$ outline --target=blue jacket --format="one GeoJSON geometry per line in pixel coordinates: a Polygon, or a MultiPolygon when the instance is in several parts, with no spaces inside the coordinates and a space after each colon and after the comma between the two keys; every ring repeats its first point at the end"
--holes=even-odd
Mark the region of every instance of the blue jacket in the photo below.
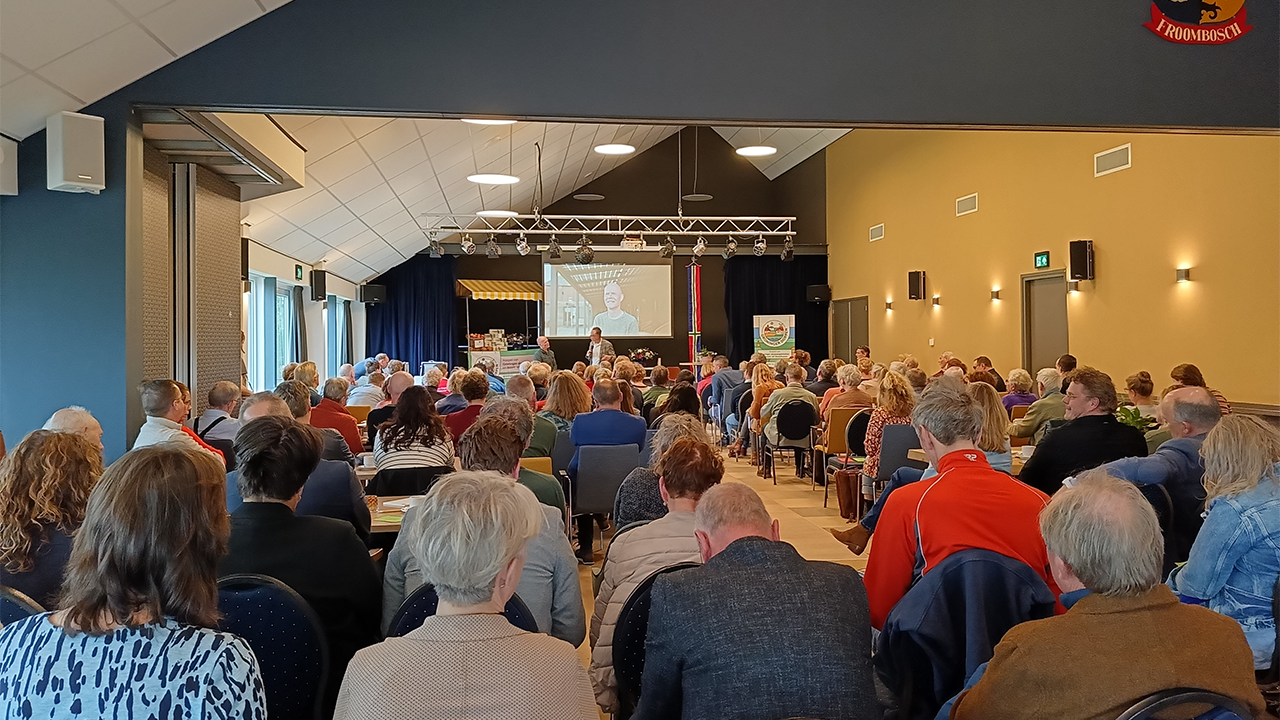
{"type": "MultiPolygon", "coordinates": [[[[732,388],[744,382],[744,375],[742,371],[726,368],[716,372],[712,377],[709,404],[719,404],[724,405],[727,401],[727,395],[732,388]]],[[[736,410],[726,406],[722,406],[719,417],[724,418],[736,410]]]]}
{"type": "Polygon", "coordinates": [[[1173,527],[1166,544],[1170,562],[1185,562],[1201,527],[1203,507],[1206,494],[1202,484],[1204,469],[1199,452],[1205,437],[1201,435],[1172,439],[1161,444],[1156,452],[1146,457],[1131,457],[1113,461],[1105,466],[1113,475],[1140,485],[1162,484],[1170,494],[1173,505],[1173,527]]]}
{"type": "MultiPolygon", "coordinates": [[[[304,486],[302,496],[293,514],[301,516],[322,516],[346,521],[351,524],[362,541],[368,541],[371,527],[371,516],[365,500],[364,490],[351,466],[341,461],[321,460],[315,471],[309,476],[304,486]]],[[[234,512],[243,502],[237,486],[238,471],[227,473],[226,488],[228,513],[234,512]]]]}
{"type": "MultiPolygon", "coordinates": [[[[1270,667],[1275,640],[1275,619],[1272,613],[1272,593],[1280,567],[1280,484],[1273,478],[1264,478],[1254,489],[1234,495],[1216,497],[1209,502],[1207,515],[1191,550],[1187,563],[1170,573],[1168,585],[1178,595],[1206,601],[1208,608],[1239,622],[1252,649],[1257,670],[1270,667]]],[[[1280,463],[1273,468],[1273,473],[1280,474],[1280,463]]]]}
{"type": "Polygon", "coordinates": [[[579,458],[579,447],[586,445],[603,445],[607,446],[633,444],[644,449],[647,426],[642,418],[616,410],[598,410],[593,412],[579,414],[574,419],[571,431],[571,439],[576,450],[569,466],[570,475],[576,478],[579,458]]]}

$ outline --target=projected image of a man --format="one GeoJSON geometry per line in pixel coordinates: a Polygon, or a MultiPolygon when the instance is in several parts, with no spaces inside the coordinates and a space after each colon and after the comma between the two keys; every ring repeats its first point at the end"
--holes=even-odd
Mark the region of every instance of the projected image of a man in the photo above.
{"type": "Polygon", "coordinates": [[[606,311],[595,315],[593,325],[600,328],[604,336],[633,336],[639,334],[639,327],[636,317],[622,310],[621,303],[625,297],[619,284],[615,281],[610,281],[603,289],[603,295],[606,311]]]}

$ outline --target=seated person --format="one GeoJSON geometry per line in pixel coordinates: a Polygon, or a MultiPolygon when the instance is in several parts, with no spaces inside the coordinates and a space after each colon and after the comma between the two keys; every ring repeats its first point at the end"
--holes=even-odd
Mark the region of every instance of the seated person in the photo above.
{"type": "MultiPolygon", "coordinates": [[[[367,541],[371,531],[371,517],[363,486],[351,466],[341,461],[321,460],[305,482],[301,499],[295,509],[296,515],[316,515],[349,522],[362,541],[367,541]]],[[[292,418],[292,413],[284,401],[272,393],[260,392],[245,398],[240,415],[243,424],[258,418],[270,416],[292,418]]],[[[226,489],[227,511],[234,513],[243,503],[238,487],[238,470],[227,474],[226,489]]]]}
{"type": "Polygon", "coordinates": [[[1006,392],[1006,384],[1004,380],[994,368],[989,357],[985,356],[979,356],[974,360],[973,367],[974,371],[986,373],[991,377],[991,381],[985,381],[991,384],[1000,393],[1006,392]]]}
{"type": "MultiPolygon", "coordinates": [[[[522,457],[528,457],[527,451],[533,437],[535,418],[527,403],[514,397],[495,397],[484,405],[480,417],[496,416],[505,420],[512,425],[517,438],[521,443],[522,457]]],[[[550,475],[520,467],[516,480],[530,489],[542,504],[555,508],[561,513],[561,529],[563,530],[563,515],[566,510],[566,500],[561,482],[550,475]]]]}
{"type": "MultiPolygon", "coordinates": [[[[880,452],[884,427],[891,425],[902,425],[911,424],[911,415],[916,403],[916,396],[904,377],[895,373],[887,373],[881,384],[874,408],[870,416],[864,441],[866,453],[862,473],[865,478],[875,478],[879,471],[880,452]]],[[[864,482],[864,495],[868,486],[864,482]]]]}
{"type": "Polygon", "coordinates": [[[665,418],[675,415],[681,414],[700,419],[701,415],[701,405],[694,385],[688,382],[677,382],[668,395],[664,403],[655,408],[652,420],[649,425],[650,430],[660,428],[665,418]]]}
{"type": "Polygon", "coordinates": [[[558,433],[571,430],[574,418],[579,414],[590,412],[592,408],[591,390],[579,374],[567,371],[559,371],[553,375],[549,385],[547,398],[541,410],[537,412],[538,417],[549,420],[556,428],[558,433]]]}
{"type": "Polygon", "coordinates": [[[923,392],[929,382],[929,378],[920,368],[908,367],[904,374],[904,376],[908,381],[917,397],[923,392]]]}
{"type": "Polygon", "coordinates": [[[404,390],[415,385],[414,377],[407,372],[401,371],[389,374],[383,386],[383,393],[384,399],[370,411],[366,423],[366,428],[377,428],[389,420],[395,408],[395,404],[404,390]]]}
{"type": "Polygon", "coordinates": [[[308,390],[311,406],[314,407],[320,403],[322,396],[318,389],[320,387],[319,372],[316,363],[311,361],[306,361],[299,364],[295,370],[292,380],[302,383],[308,390]]]}
{"type": "Polygon", "coordinates": [[[523,401],[528,405],[532,419],[532,433],[528,446],[524,452],[524,457],[540,457],[549,458],[555,445],[558,432],[557,426],[550,420],[536,415],[537,405],[535,386],[530,378],[518,375],[507,381],[506,396],[523,401]]]}
{"type": "Polygon", "coordinates": [[[187,420],[191,410],[190,392],[186,385],[169,379],[157,379],[142,384],[139,388],[142,408],[147,418],[136,436],[132,449],[137,449],[161,443],[170,442],[186,448],[201,448],[223,461],[223,454],[200,439],[194,431],[182,424],[187,420]]]}
{"type": "Polygon", "coordinates": [[[817,397],[822,398],[828,390],[838,387],[839,384],[836,378],[837,366],[833,359],[826,359],[821,362],[816,371],[816,379],[804,387],[817,397]]]}
{"type": "MultiPolygon", "coordinates": [[[[859,390],[860,376],[856,366],[852,364],[847,364],[842,366],[836,371],[837,391],[826,403],[822,411],[822,420],[824,428],[828,428],[832,410],[846,408],[871,408],[875,403],[874,398],[859,390]]],[[[824,434],[823,444],[829,442],[829,434],[824,434]]],[[[837,432],[843,432],[844,428],[839,428],[837,432]]]]}
{"type": "Polygon", "coordinates": [[[242,396],[241,388],[235,383],[228,381],[218,381],[211,387],[207,396],[208,408],[199,416],[188,421],[187,425],[203,440],[233,440],[239,426],[239,421],[232,416],[242,396]]]}
{"type": "Polygon", "coordinates": [[[1064,395],[1067,391],[1069,382],[1066,379],[1066,375],[1076,369],[1078,365],[1078,361],[1076,357],[1070,354],[1064,354],[1059,357],[1055,363],[1055,368],[1063,379],[1061,386],[1061,391],[1064,395]]]}
{"type": "MultiPolygon", "coordinates": [[[[85,408],[78,406],[69,406],[55,411],[45,423],[41,429],[51,431],[77,434],[89,441],[101,454],[105,447],[102,442],[103,430],[98,420],[85,408]]],[[[0,450],[3,451],[3,442],[0,440],[0,450]]],[[[4,453],[0,452],[0,459],[4,458],[4,453]]]]}
{"type": "Polygon", "coordinates": [[[496,365],[492,359],[487,357],[482,357],[477,361],[473,370],[478,370],[484,374],[488,385],[491,392],[495,394],[503,394],[505,391],[505,381],[496,374],[497,370],[496,365]]]}
{"type": "Polygon", "coordinates": [[[38,430],[26,436],[0,464],[0,584],[23,593],[46,609],[56,607],[65,568],[71,553],[73,536],[83,523],[90,491],[103,473],[102,451],[79,434],[38,430]]]}
{"type": "Polygon", "coordinates": [[[693,371],[683,368],[676,374],[674,383],[686,382],[692,385],[696,385],[696,377],[693,371]]]}
{"type": "Polygon", "coordinates": [[[383,387],[386,378],[381,371],[375,371],[366,376],[368,382],[352,386],[349,390],[345,406],[366,406],[375,409],[385,398],[383,387]]]}
{"type": "Polygon", "coordinates": [[[130,452],[111,465],[94,486],[68,562],[65,589],[56,612],[43,613],[6,625],[0,635],[0,705],[9,717],[67,718],[108,716],[266,719],[266,702],[259,664],[249,646],[237,636],[215,630],[219,619],[216,590],[217,562],[227,546],[228,522],[223,502],[224,466],[201,449],[159,444],[130,452]]]}
{"type": "Polygon", "coordinates": [[[917,575],[926,574],[950,555],[961,549],[985,549],[1018,560],[1033,569],[1054,589],[1036,519],[1049,498],[1042,493],[991,467],[979,445],[985,417],[983,407],[968,393],[945,384],[928,388],[912,412],[912,421],[929,464],[938,470],[938,476],[901,487],[888,497],[875,529],[876,542],[872,545],[865,575],[873,627],[881,629],[890,611],[912,585],[917,575]]]}
{"type": "Polygon", "coordinates": [[[1020,367],[1009,372],[1008,383],[1009,392],[1000,400],[1011,418],[1013,407],[1019,405],[1031,405],[1040,399],[1032,390],[1033,381],[1029,373],[1020,367]]]}
{"type": "Polygon", "coordinates": [[[329,681],[323,691],[323,707],[332,709],[347,663],[356,651],[380,640],[381,582],[366,547],[349,524],[330,518],[295,514],[306,480],[320,461],[321,440],[316,430],[289,418],[271,415],[250,421],[242,427],[235,441],[238,470],[237,484],[244,503],[231,514],[231,532],[227,552],[218,565],[219,576],[241,573],[263,574],[280,580],[302,596],[317,614],[329,645],[330,663],[329,681]]]}
{"type": "MultiPolygon", "coordinates": [[[[517,591],[528,556],[527,544],[540,534],[547,519],[529,490],[494,472],[461,472],[448,475],[433,487],[400,537],[421,570],[422,581],[433,585],[440,600],[435,614],[404,637],[391,638],[360,651],[351,662],[342,683],[335,716],[337,720],[385,718],[519,718],[523,720],[598,720],[588,677],[572,645],[556,638],[515,628],[500,614],[517,591]]],[[[582,604],[575,576],[573,593],[582,604]]]]}
{"type": "MultiPolygon", "coordinates": [[[[1117,717],[1141,698],[1169,688],[1195,688],[1228,695],[1249,707],[1252,717],[1265,717],[1264,701],[1256,686],[1249,648],[1238,624],[1204,608],[1183,604],[1159,581],[1163,552],[1159,523],[1151,506],[1132,484],[1108,477],[1102,469],[1082,475],[1075,486],[1059,491],[1039,519],[1053,575],[1062,591],[1061,602],[1068,610],[1064,615],[1022,623],[1010,629],[996,647],[992,660],[976,669],[950,709],[952,720],[1043,720],[1109,720],[1117,717]]],[[[947,717],[945,705],[937,717],[947,717]]]]}
{"type": "Polygon", "coordinates": [[[747,361],[744,372],[744,382],[733,387],[726,393],[723,420],[726,436],[731,440],[740,437],[740,428],[744,422],[744,418],[739,417],[741,398],[748,393],[753,392],[754,384],[754,371],[760,364],[747,361]]]}
{"type": "Polygon", "coordinates": [[[1152,397],[1154,390],[1154,384],[1150,374],[1146,371],[1141,371],[1126,378],[1126,395],[1132,406],[1140,412],[1143,417],[1155,419],[1159,403],[1152,397]]]}
{"type": "Polygon", "coordinates": [[[770,445],[777,446],[780,438],[777,428],[777,412],[784,405],[793,400],[799,399],[809,403],[813,407],[815,420],[818,416],[818,401],[814,394],[804,388],[805,367],[798,364],[790,364],[786,372],[787,383],[785,387],[773,391],[760,410],[760,420],[764,430],[764,436],[770,445]]]}
{"type": "Polygon", "coordinates": [[[1258,417],[1234,415],[1224,417],[1203,441],[1204,473],[1208,511],[1185,565],[1173,569],[1167,585],[1180,596],[1203,602],[1208,608],[1235,620],[1241,627],[1252,651],[1255,670],[1271,668],[1276,636],[1275,619],[1272,613],[1272,593],[1276,577],[1280,574],[1280,557],[1275,550],[1280,544],[1280,433],[1258,417]]]}
{"type": "Polygon", "coordinates": [[[431,366],[422,377],[422,385],[427,391],[430,402],[434,405],[444,399],[444,395],[438,389],[440,385],[444,380],[445,374],[439,367],[431,366]]]}
{"type": "Polygon", "coordinates": [[[413,385],[402,393],[390,419],[379,427],[371,429],[375,464],[379,470],[430,467],[453,467],[454,443],[446,424],[446,418],[439,415],[425,388],[413,385]]]}
{"type": "Polygon", "coordinates": [[[1204,377],[1198,367],[1193,364],[1186,363],[1175,366],[1171,372],[1171,377],[1177,386],[1191,386],[1204,388],[1216,399],[1220,406],[1223,415],[1232,414],[1231,406],[1223,394],[1216,390],[1208,387],[1204,377]]]}
{"type": "Polygon", "coordinates": [[[488,379],[482,371],[473,369],[466,374],[459,383],[459,388],[468,405],[464,408],[445,416],[445,420],[455,445],[463,432],[478,418],[482,407],[491,390],[488,379]]]}
{"type": "MultiPolygon", "coordinates": [[[[576,482],[581,446],[609,446],[633,444],[643,449],[647,429],[643,419],[622,411],[622,392],[628,390],[625,386],[619,389],[620,383],[607,379],[596,382],[591,394],[597,407],[595,411],[576,415],[571,432],[571,439],[575,447],[575,452],[569,467],[570,477],[576,482]]],[[[593,515],[579,515],[577,519],[578,526],[579,560],[587,564],[593,563],[593,515]]]]}
{"type": "Polygon", "coordinates": [[[687,438],[708,444],[712,442],[706,431],[706,426],[693,415],[678,413],[669,416],[667,421],[660,426],[651,441],[650,465],[636,468],[629,473],[620,486],[615,497],[613,519],[615,526],[620,529],[631,523],[658,519],[666,515],[669,510],[661,495],[658,472],[659,462],[669,447],[679,440],[687,438]]]}
{"type": "Polygon", "coordinates": [[[729,390],[745,381],[745,376],[743,371],[731,368],[727,357],[720,355],[715,357],[712,365],[716,368],[710,382],[711,391],[708,400],[709,404],[719,406],[718,417],[722,420],[735,410],[727,404],[727,395],[729,390]]]}
{"type": "MultiPolygon", "coordinates": [[[[585,612],[578,580],[577,563],[565,532],[563,508],[558,511],[544,503],[540,503],[541,529],[528,543],[526,560],[515,591],[529,608],[540,630],[576,646],[581,644],[586,634],[585,612]]],[[[498,414],[485,414],[464,434],[459,449],[464,471],[491,471],[519,482],[519,453],[524,446],[514,425],[498,414]]],[[[407,511],[399,534],[389,556],[385,575],[382,620],[384,632],[389,630],[390,622],[405,599],[423,584],[421,568],[410,548],[409,529],[418,518],[421,506],[414,506],[407,511]]]]}
{"type": "Polygon", "coordinates": [[[650,376],[651,386],[642,392],[643,404],[656,406],[664,402],[670,391],[669,379],[669,370],[664,366],[658,365],[653,368],[650,376]]]}
{"type": "Polygon", "coordinates": [[[363,438],[355,418],[346,410],[345,403],[349,387],[346,380],[339,378],[330,378],[324,383],[321,401],[312,409],[311,421],[312,427],[334,430],[340,434],[354,455],[364,452],[363,438]]]}
{"type": "Polygon", "coordinates": [[[437,411],[442,415],[448,415],[466,408],[470,403],[461,395],[461,380],[467,376],[467,371],[462,369],[456,369],[448,376],[447,387],[449,393],[436,402],[437,411]]]}
{"type": "Polygon", "coordinates": [[[1054,368],[1044,368],[1037,373],[1037,391],[1040,398],[1032,403],[1023,418],[1011,422],[1007,433],[1012,437],[1031,438],[1033,444],[1038,444],[1045,434],[1049,422],[1063,419],[1065,414],[1064,397],[1061,387],[1063,383],[1061,375],[1054,368]]]}
{"type": "Polygon", "coordinates": [[[806,372],[804,382],[805,383],[813,382],[817,377],[817,370],[811,365],[812,357],[810,353],[799,349],[795,349],[792,356],[794,363],[804,368],[806,372]]]}
{"type": "MultiPolygon", "coordinates": [[[[312,422],[313,407],[310,402],[310,391],[305,384],[297,380],[281,382],[273,392],[287,404],[294,418],[302,424],[313,427],[312,422]]],[[[338,431],[326,428],[316,428],[323,442],[321,459],[343,461],[354,467],[355,463],[355,455],[342,436],[338,431]]]]}
{"type": "Polygon", "coordinates": [[[1205,497],[1201,451],[1206,435],[1219,421],[1220,409],[1214,398],[1203,388],[1183,387],[1166,394],[1161,402],[1160,413],[1168,422],[1171,438],[1149,456],[1124,458],[1104,465],[1109,474],[1141,485],[1154,484],[1163,485],[1170,495],[1173,505],[1173,537],[1166,538],[1166,544],[1175,562],[1185,562],[1201,526],[1205,497]]]}
{"type": "Polygon", "coordinates": [[[1136,428],[1122,423],[1116,418],[1117,398],[1115,385],[1107,374],[1083,365],[1067,375],[1068,389],[1064,399],[1065,418],[1068,422],[1057,428],[1038,445],[1033,455],[1025,464],[1019,476],[1022,481],[1048,494],[1052,494],[1060,488],[1064,479],[1078,472],[1121,458],[1147,456],[1147,448],[1143,433],[1136,428]]]}
{"type": "Polygon", "coordinates": [[[699,547],[694,532],[694,511],[702,494],[721,481],[724,473],[724,463],[717,448],[691,438],[682,438],[666,449],[657,464],[661,497],[669,512],[662,517],[619,536],[610,546],[591,622],[592,659],[589,670],[598,705],[607,713],[619,713],[613,663],[613,635],[622,607],[639,584],[653,573],[676,563],[700,561],[699,547]]]}
{"type": "Polygon", "coordinates": [[[846,566],[803,559],[790,544],[780,542],[778,526],[752,488],[740,483],[721,483],[704,492],[695,510],[694,531],[703,565],[658,577],[652,589],[641,698],[633,718],[643,720],[674,718],[737,718],[743,720],[772,720],[793,717],[869,720],[882,714],[873,691],[866,591],[857,572],[846,566]]]}
{"type": "MultiPolygon", "coordinates": [[[[551,365],[545,362],[535,362],[530,366],[527,376],[534,386],[535,397],[537,402],[546,400],[549,382],[552,374],[556,370],[551,365]]],[[[552,361],[555,357],[552,353],[552,361]]]]}

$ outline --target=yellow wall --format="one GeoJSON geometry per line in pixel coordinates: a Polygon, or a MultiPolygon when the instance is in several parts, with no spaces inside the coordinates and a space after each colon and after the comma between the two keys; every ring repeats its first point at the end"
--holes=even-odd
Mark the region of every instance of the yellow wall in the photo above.
{"type": "Polygon", "coordinates": [[[932,373],[937,355],[949,349],[968,363],[978,354],[988,354],[1003,373],[1021,364],[1020,275],[1034,272],[1033,253],[1049,249],[1052,268],[1066,268],[1070,239],[1094,240],[1096,278],[1068,296],[1070,350],[1081,362],[1104,370],[1118,383],[1140,368],[1151,372],[1159,392],[1175,364],[1192,361],[1230,400],[1280,404],[1280,138],[1186,134],[999,131],[854,130],[827,149],[829,273],[834,299],[869,296],[870,347],[879,360],[910,352],[932,373]],[[1093,154],[1131,142],[1133,168],[1094,179],[1093,154]],[[907,299],[907,272],[926,270],[929,295],[940,295],[941,307],[907,299]],[[955,199],[977,191],[979,212],[955,218],[955,199]],[[869,227],[885,222],[885,239],[869,243],[869,227]],[[1175,283],[1175,268],[1191,266],[1191,283],[1175,283]],[[989,297],[995,287],[1003,289],[999,302],[989,297]]]}

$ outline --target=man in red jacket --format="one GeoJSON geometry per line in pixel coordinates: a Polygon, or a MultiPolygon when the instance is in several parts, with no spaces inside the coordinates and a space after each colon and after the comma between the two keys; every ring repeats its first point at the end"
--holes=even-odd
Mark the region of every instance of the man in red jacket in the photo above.
{"type": "Polygon", "coordinates": [[[1056,596],[1060,594],[1049,570],[1047,552],[1038,527],[1038,516],[1049,500],[1045,494],[991,468],[978,444],[983,423],[983,410],[970,395],[941,383],[927,390],[911,415],[924,453],[939,475],[897,489],[887,500],[878,523],[864,580],[868,591],[872,626],[882,628],[891,609],[905,594],[917,577],[927,573],[953,553],[968,549],[986,549],[1023,562],[1042,577],[1056,596]]]}
{"type": "Polygon", "coordinates": [[[319,404],[312,409],[311,426],[332,429],[340,433],[354,456],[364,452],[362,437],[356,420],[346,409],[345,405],[349,384],[344,378],[330,378],[325,382],[323,396],[319,404]]]}

